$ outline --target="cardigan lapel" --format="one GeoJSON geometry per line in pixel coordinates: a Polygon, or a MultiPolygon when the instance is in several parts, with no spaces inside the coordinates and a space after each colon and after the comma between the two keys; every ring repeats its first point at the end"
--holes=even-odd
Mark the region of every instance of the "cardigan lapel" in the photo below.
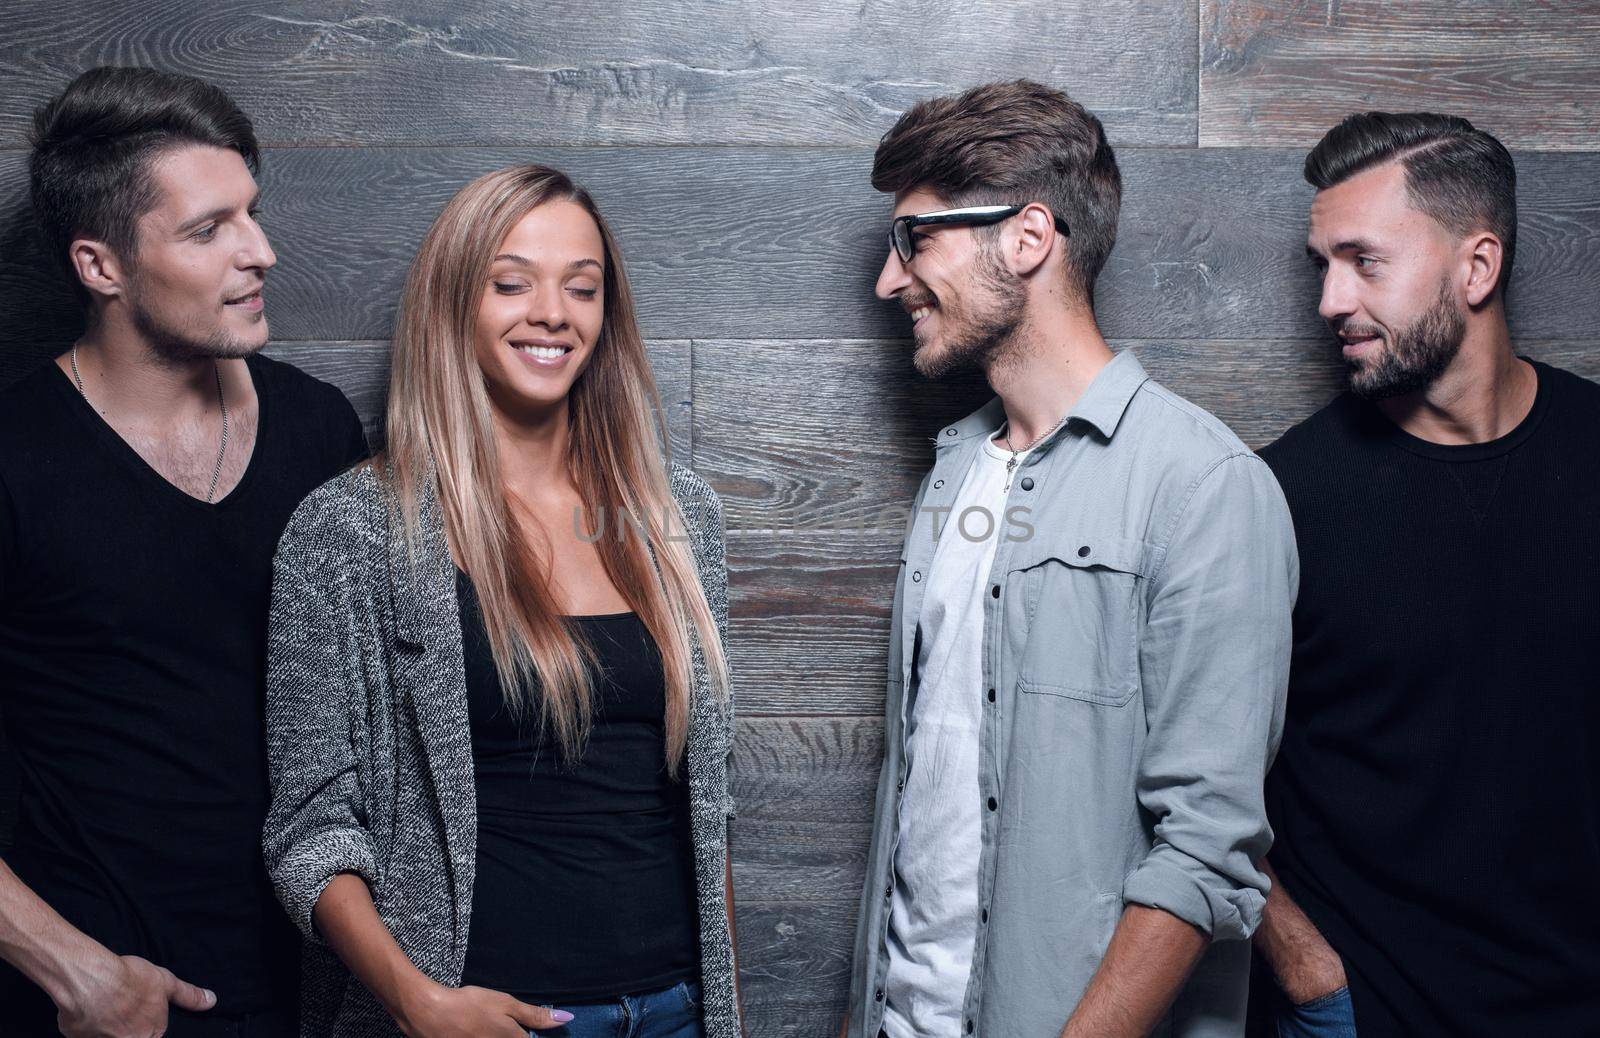
{"type": "Polygon", "coordinates": [[[388,552],[395,624],[394,681],[410,705],[438,801],[451,869],[455,903],[455,946],[458,958],[464,951],[476,850],[476,794],[458,602],[453,567],[443,527],[443,520],[430,473],[420,486],[418,544],[408,548],[399,516],[391,511],[388,552]]]}

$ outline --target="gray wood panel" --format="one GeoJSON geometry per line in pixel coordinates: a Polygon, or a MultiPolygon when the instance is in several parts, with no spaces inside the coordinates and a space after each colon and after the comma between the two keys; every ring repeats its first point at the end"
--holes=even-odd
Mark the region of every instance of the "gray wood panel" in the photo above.
{"type": "Polygon", "coordinates": [[[1600,80],[1595,51],[1600,45],[1600,4],[1592,0],[1407,0],[1331,0],[1327,3],[1278,3],[1259,0],[1201,0],[1200,141],[1201,146],[1309,146],[1346,113],[1373,109],[1396,111],[1430,110],[1462,115],[1514,148],[1594,151],[1600,138],[1600,80]]]}
{"type": "Polygon", "coordinates": [[[978,0],[954,7],[917,0],[828,0],[799,6],[776,0],[692,0],[671,4],[467,0],[443,7],[419,0],[200,3],[147,0],[73,5],[27,0],[9,5],[0,48],[0,147],[23,144],[30,110],[79,71],[103,63],[147,65],[198,74],[229,90],[269,144],[872,144],[914,100],[998,78],[1029,76],[1060,86],[1100,113],[1118,143],[1193,144],[1195,132],[1195,5],[1099,2],[1068,0],[1047,4],[978,0]]]}
{"type": "Polygon", "coordinates": [[[739,720],[731,780],[738,813],[732,828],[736,893],[742,898],[806,902],[854,899],[861,893],[876,785],[882,758],[882,707],[875,716],[827,718],[749,718],[743,702],[738,702],[739,720]]]}
{"type": "Polygon", "coordinates": [[[798,903],[789,902],[743,901],[736,906],[742,989],[747,1032],[753,1038],[836,1038],[843,1017],[849,988],[856,905],[854,900],[798,903]]]}
{"type": "Polygon", "coordinates": [[[825,719],[743,719],[739,725],[732,778],[738,813],[733,823],[733,857],[742,980],[750,1034],[831,1038],[836,1034],[848,991],[855,918],[865,872],[865,859],[882,750],[882,720],[878,716],[825,719]]]}
{"type": "MultiPolygon", "coordinates": [[[[274,150],[266,160],[265,224],[281,259],[266,285],[269,319],[278,339],[360,340],[388,338],[397,297],[417,241],[449,195],[472,176],[520,160],[552,161],[590,185],[618,231],[646,335],[655,338],[890,338],[905,335],[905,317],[871,293],[881,263],[887,202],[865,182],[871,153],[854,149],[313,149],[274,150]]],[[[1126,187],[1121,234],[1099,288],[1099,311],[1106,334],[1119,338],[1311,338],[1321,334],[1315,275],[1303,252],[1310,189],[1300,178],[1301,151],[1129,149],[1122,156],[1126,187]]],[[[1519,157],[1524,204],[1510,315],[1514,333],[1524,338],[1583,338],[1600,324],[1600,193],[1593,191],[1598,159],[1585,155],[1526,153],[1519,157]]],[[[71,297],[32,239],[22,152],[5,152],[0,164],[0,356],[66,335],[76,323],[71,297]]]]}
{"type": "Polygon", "coordinates": [[[852,533],[731,533],[728,540],[731,606],[729,654],[741,715],[842,715],[882,713],[891,603],[902,536],[898,529],[867,535],[852,533]]]}

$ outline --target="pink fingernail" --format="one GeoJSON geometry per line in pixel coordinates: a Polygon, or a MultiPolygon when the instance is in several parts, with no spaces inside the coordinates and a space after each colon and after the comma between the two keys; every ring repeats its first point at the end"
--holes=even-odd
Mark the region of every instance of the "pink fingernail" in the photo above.
{"type": "Polygon", "coordinates": [[[574,1020],[574,1015],[570,1012],[559,1010],[551,1010],[551,1018],[558,1023],[566,1023],[574,1020]]]}

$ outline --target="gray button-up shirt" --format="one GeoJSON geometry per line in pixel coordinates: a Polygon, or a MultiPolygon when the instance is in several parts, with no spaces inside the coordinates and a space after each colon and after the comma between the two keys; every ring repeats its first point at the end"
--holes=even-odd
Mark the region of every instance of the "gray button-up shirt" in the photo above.
{"type": "MultiPolygon", "coordinates": [[[[1269,883],[1255,864],[1271,844],[1261,789],[1281,732],[1298,567],[1290,515],[1272,473],[1223,423],[1151,380],[1132,353],[1124,350],[1096,376],[1061,428],[1038,444],[1015,474],[984,599],[982,718],[978,789],[982,821],[978,934],[964,1000],[963,1031],[993,1038],[1054,1038],[1070,1016],[1098,966],[1127,902],[1162,908],[1209,934],[1213,942],[1155,1034],[1193,1038],[1242,1034],[1251,935],[1269,883]]],[[[876,1038],[881,1020],[892,877],[918,621],[937,531],[949,531],[949,506],[981,442],[1005,417],[998,399],[936,436],[934,465],[917,495],[895,590],[888,678],[884,760],[857,934],[849,1016],[851,1038],[876,1038]]]]}

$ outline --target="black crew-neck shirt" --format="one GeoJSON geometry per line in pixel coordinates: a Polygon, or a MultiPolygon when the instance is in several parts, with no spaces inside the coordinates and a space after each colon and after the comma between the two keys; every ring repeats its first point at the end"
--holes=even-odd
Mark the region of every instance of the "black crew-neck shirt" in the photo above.
{"type": "MultiPolygon", "coordinates": [[[[298,938],[270,888],[262,860],[261,827],[269,797],[262,718],[271,559],[291,511],[307,493],[366,455],[358,417],[339,391],[283,363],[257,356],[246,361],[260,405],[253,455],[237,487],[212,505],[189,496],[159,475],[81,398],[70,377],[50,362],[0,394],[0,709],[21,776],[18,825],[6,861],[27,884],[67,920],[117,953],[140,955],[217,994],[216,1014],[233,1014],[296,1005],[298,938]]],[[[44,996],[0,963],[0,997],[11,1012],[44,996]]]]}
{"type": "Polygon", "coordinates": [[[457,571],[477,799],[478,831],[474,887],[463,983],[493,988],[534,1003],[577,1003],[653,991],[699,975],[698,919],[687,785],[667,775],[664,736],[665,682],[658,648],[642,619],[633,613],[568,618],[596,653],[594,725],[578,762],[564,763],[555,742],[538,731],[536,700],[519,716],[506,708],[473,584],[457,571]]]}
{"type": "Polygon", "coordinates": [[[1538,391],[1530,414],[1506,436],[1480,445],[1443,446],[1405,434],[1371,404],[1347,393],[1261,452],[1281,483],[1293,515],[1302,567],[1283,743],[1266,785],[1275,840],[1270,857],[1286,889],[1344,958],[1361,1038],[1434,1035],[1575,1038],[1600,1034],[1600,916],[1593,899],[1600,868],[1600,386],[1537,362],[1538,391]]]}

